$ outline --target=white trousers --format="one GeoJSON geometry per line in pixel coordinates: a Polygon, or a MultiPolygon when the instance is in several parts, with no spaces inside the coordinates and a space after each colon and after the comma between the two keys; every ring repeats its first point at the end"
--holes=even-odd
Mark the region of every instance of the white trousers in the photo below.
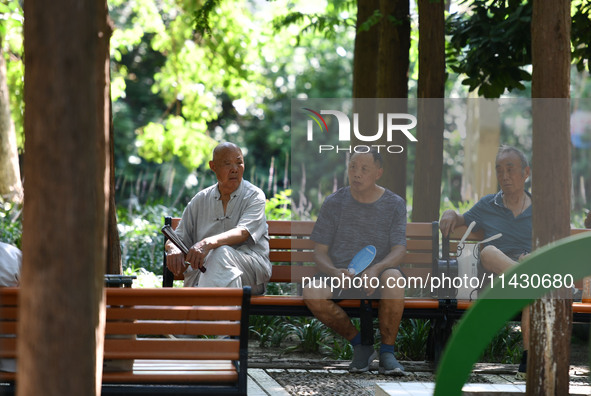
{"type": "Polygon", "coordinates": [[[240,288],[246,285],[251,286],[252,294],[263,294],[265,290],[265,284],[256,284],[256,271],[261,265],[259,261],[254,256],[239,249],[235,249],[229,246],[221,246],[210,251],[205,260],[206,272],[203,273],[190,267],[184,272],[184,287],[233,287],[240,288]]]}

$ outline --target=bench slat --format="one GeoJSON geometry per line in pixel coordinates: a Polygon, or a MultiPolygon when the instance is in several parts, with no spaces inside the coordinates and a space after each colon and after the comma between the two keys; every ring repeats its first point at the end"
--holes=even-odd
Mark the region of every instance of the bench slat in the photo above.
{"type": "Polygon", "coordinates": [[[139,370],[132,373],[128,372],[124,372],[104,373],[103,380],[106,383],[128,383],[139,382],[149,384],[183,384],[197,382],[203,384],[231,383],[238,381],[238,372],[229,370],[227,371],[212,371],[168,372],[162,372],[155,370],[151,370],[143,371],[139,370]]]}
{"type": "Polygon", "coordinates": [[[0,318],[2,318],[2,320],[0,320],[0,335],[7,335],[16,334],[17,330],[17,322],[15,321],[5,321],[3,317],[1,315],[0,318]]]}
{"type": "Polygon", "coordinates": [[[125,322],[107,322],[106,329],[106,334],[131,334],[154,335],[170,334],[183,335],[191,335],[198,334],[206,336],[213,335],[219,335],[238,336],[240,333],[240,323],[232,322],[193,322],[189,323],[183,322],[171,322],[157,321],[125,322]]]}
{"type": "Polygon", "coordinates": [[[105,339],[104,358],[107,359],[178,359],[237,360],[239,357],[239,341],[230,339],[193,339],[189,340],[181,339],[105,339]]]}
{"type": "Polygon", "coordinates": [[[192,307],[178,306],[167,307],[139,306],[130,307],[124,306],[107,306],[107,320],[127,319],[134,320],[148,320],[152,319],[173,320],[189,320],[193,321],[206,320],[240,320],[241,310],[236,307],[210,307],[196,306],[192,307]]]}
{"type": "Polygon", "coordinates": [[[235,305],[240,306],[242,302],[242,289],[220,288],[200,288],[201,291],[197,299],[190,288],[172,292],[172,289],[161,289],[161,292],[154,293],[154,289],[110,288],[107,304],[112,305],[153,305],[160,306],[167,305],[186,306],[207,305],[212,306],[235,305]]]}

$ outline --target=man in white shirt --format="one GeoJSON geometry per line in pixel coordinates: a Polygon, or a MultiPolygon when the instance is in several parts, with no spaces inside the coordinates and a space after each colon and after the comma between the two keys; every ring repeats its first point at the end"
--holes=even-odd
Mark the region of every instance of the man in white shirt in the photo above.
{"type": "Polygon", "coordinates": [[[253,294],[262,294],[271,275],[271,264],[268,259],[269,251],[269,240],[265,212],[265,195],[260,189],[243,179],[244,167],[244,160],[242,152],[239,147],[231,143],[222,143],[215,148],[209,166],[216,175],[218,183],[197,193],[186,207],[176,231],[185,244],[190,247],[186,258],[173,243],[168,242],[166,247],[167,257],[167,268],[176,275],[184,274],[186,287],[241,287],[245,285],[251,286],[253,294]]]}

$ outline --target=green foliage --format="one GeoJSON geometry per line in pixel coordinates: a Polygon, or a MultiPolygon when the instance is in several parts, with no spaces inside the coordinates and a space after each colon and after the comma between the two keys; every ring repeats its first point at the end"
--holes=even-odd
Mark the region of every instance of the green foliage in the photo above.
{"type": "MultiPolygon", "coordinates": [[[[215,143],[211,123],[216,121],[223,108],[220,99],[224,94],[233,100],[239,98],[249,106],[265,87],[256,73],[259,53],[265,40],[261,39],[261,25],[252,24],[251,8],[246,1],[220,3],[208,16],[212,27],[205,38],[194,30],[195,15],[201,3],[189,2],[143,0],[131,2],[115,0],[109,2],[110,12],[116,26],[111,42],[113,65],[112,78],[113,82],[114,118],[118,145],[123,143],[128,147],[124,150],[116,150],[118,169],[135,165],[135,173],[141,164],[138,156],[151,163],[176,162],[191,171],[206,164],[215,143]],[[130,154],[137,154],[132,164],[130,154]]],[[[218,3],[209,1],[204,6],[213,6],[218,3]]],[[[222,140],[216,135],[215,140],[222,140]]]]}
{"type": "MultiPolygon", "coordinates": [[[[273,20],[273,28],[277,31],[284,29],[291,26],[297,26],[299,30],[296,40],[296,45],[300,45],[300,37],[309,33],[322,34],[326,39],[335,40],[340,29],[345,28],[354,28],[356,23],[355,16],[350,14],[354,12],[356,5],[356,1],[348,0],[336,0],[328,3],[327,8],[325,13],[312,13],[310,14],[299,11],[292,11],[273,20]]],[[[374,17],[371,22],[376,22],[374,17]]]]}
{"type": "Polygon", "coordinates": [[[291,220],[291,211],[290,207],[291,203],[291,195],[292,191],[289,189],[280,192],[271,198],[267,200],[265,208],[265,213],[267,220],[291,220]]]}
{"type": "Polygon", "coordinates": [[[580,71],[584,70],[586,64],[588,71],[591,71],[591,3],[585,0],[572,0],[572,7],[574,11],[571,22],[572,52],[572,60],[576,65],[578,70],[580,71]]]}
{"type": "Polygon", "coordinates": [[[521,333],[516,325],[509,323],[503,327],[491,341],[489,345],[484,352],[481,361],[486,362],[496,362],[512,364],[515,363],[519,363],[521,357],[522,351],[521,343],[522,339],[521,333]]]}
{"type": "MultiPolygon", "coordinates": [[[[531,75],[524,67],[531,65],[531,40],[532,0],[525,0],[464,0],[459,3],[469,8],[469,12],[458,12],[449,16],[446,24],[450,40],[447,46],[447,63],[454,72],[468,76],[462,82],[471,91],[478,90],[479,95],[488,98],[499,98],[505,91],[522,90],[526,89],[524,82],[531,82],[531,75]]],[[[572,61],[581,72],[586,66],[591,71],[591,4],[584,0],[574,0],[571,6],[571,27],[572,61]]]]}
{"type": "Polygon", "coordinates": [[[163,279],[162,275],[157,275],[143,268],[139,268],[127,267],[123,272],[124,275],[135,275],[137,279],[134,279],[132,287],[135,288],[161,288],[162,286],[163,279]]]}
{"type": "Polygon", "coordinates": [[[164,216],[180,216],[180,211],[158,204],[146,205],[135,208],[118,208],[118,227],[120,239],[122,258],[122,265],[125,271],[129,268],[133,271],[142,268],[158,275],[162,275],[163,245],[163,238],[159,231],[163,223],[164,216]]]}
{"type": "Polygon", "coordinates": [[[22,246],[22,207],[9,202],[5,202],[0,199],[0,241],[6,243],[13,245],[19,248],[22,246]]]}
{"type": "Polygon", "coordinates": [[[194,132],[207,129],[205,121],[198,121],[190,122],[185,120],[179,116],[169,116],[164,123],[150,122],[140,133],[138,152],[144,159],[158,163],[165,161],[172,161],[175,156],[188,169],[193,169],[202,165],[208,161],[215,146],[216,142],[207,135],[194,132]]]}
{"type": "Polygon", "coordinates": [[[287,351],[299,350],[303,352],[319,352],[324,343],[331,334],[330,330],[316,318],[302,317],[291,318],[291,321],[285,325],[291,334],[295,335],[298,342],[297,345],[287,348],[287,351]]]}
{"type": "Polygon", "coordinates": [[[396,341],[397,354],[405,360],[424,360],[426,356],[426,349],[430,328],[430,320],[416,319],[405,319],[401,321],[396,341]]]}
{"type": "Polygon", "coordinates": [[[209,19],[209,14],[213,11],[215,7],[218,7],[222,0],[206,0],[203,5],[203,6],[196,10],[194,16],[195,30],[203,35],[207,33],[211,33],[212,30],[210,26],[209,19]]]}
{"type": "Polygon", "coordinates": [[[289,318],[278,316],[256,315],[251,315],[249,321],[250,323],[249,328],[251,336],[254,336],[259,342],[259,347],[279,347],[284,340],[290,335],[290,329],[286,322],[289,318]]]}
{"type": "Polygon", "coordinates": [[[5,57],[7,72],[7,81],[11,114],[12,119],[15,125],[15,129],[19,151],[23,151],[24,145],[24,65],[23,58],[24,54],[23,37],[23,23],[24,17],[22,8],[17,0],[7,0],[0,3],[0,55],[5,57]]]}
{"type": "MultiPolygon", "coordinates": [[[[467,85],[471,91],[478,89],[478,95],[488,98],[497,98],[505,91],[522,90],[526,88],[521,81],[531,81],[531,74],[523,68],[531,63],[531,3],[520,0],[489,0],[487,1],[470,1],[470,13],[456,13],[449,16],[447,23],[448,33],[451,37],[447,55],[447,63],[454,72],[468,75],[461,83],[467,85]]],[[[464,0],[461,4],[467,4],[468,0],[464,0]]]]}

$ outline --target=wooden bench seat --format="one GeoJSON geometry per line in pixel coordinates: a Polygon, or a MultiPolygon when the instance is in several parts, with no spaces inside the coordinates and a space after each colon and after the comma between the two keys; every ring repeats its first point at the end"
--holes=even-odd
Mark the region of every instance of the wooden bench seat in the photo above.
{"type": "MultiPolygon", "coordinates": [[[[101,394],[145,394],[149,393],[166,394],[246,394],[248,334],[248,313],[250,298],[250,287],[242,289],[220,288],[185,288],[150,289],[106,288],[107,301],[104,352],[103,389],[101,394]]],[[[18,288],[0,289],[0,333],[11,338],[0,338],[0,358],[16,358],[18,288]]],[[[0,373],[0,382],[15,383],[15,373],[0,373]]],[[[14,391],[13,385],[6,392],[14,391]]]]}

